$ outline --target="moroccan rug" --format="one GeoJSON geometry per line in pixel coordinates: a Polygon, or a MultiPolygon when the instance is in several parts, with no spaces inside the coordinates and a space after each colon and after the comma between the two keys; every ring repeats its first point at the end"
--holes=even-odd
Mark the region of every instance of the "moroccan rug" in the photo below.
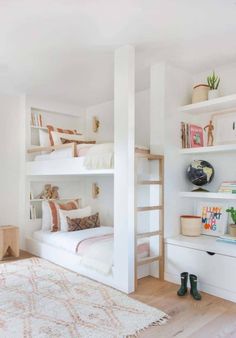
{"type": "Polygon", "coordinates": [[[164,312],[139,302],[116,290],[93,281],[39,258],[32,258],[0,265],[0,337],[9,338],[44,338],[48,337],[59,338],[114,338],[131,336],[137,336],[140,331],[153,325],[159,325],[166,322],[167,316],[164,312]]]}

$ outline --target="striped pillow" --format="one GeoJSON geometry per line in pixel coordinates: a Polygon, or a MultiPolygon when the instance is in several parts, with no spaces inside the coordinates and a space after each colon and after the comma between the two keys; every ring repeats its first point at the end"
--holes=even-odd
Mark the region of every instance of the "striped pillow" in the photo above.
{"type": "Polygon", "coordinates": [[[54,201],[48,201],[49,208],[51,216],[51,230],[52,232],[56,232],[61,230],[59,213],[59,209],[64,210],[72,210],[79,209],[79,201],[77,200],[71,200],[66,203],[62,204],[54,201]]]}
{"type": "Polygon", "coordinates": [[[65,134],[76,135],[83,135],[76,130],[69,130],[60,128],[56,128],[51,125],[47,125],[48,132],[49,134],[49,138],[51,146],[55,145],[54,144],[54,142],[52,132],[54,131],[65,134]]]}

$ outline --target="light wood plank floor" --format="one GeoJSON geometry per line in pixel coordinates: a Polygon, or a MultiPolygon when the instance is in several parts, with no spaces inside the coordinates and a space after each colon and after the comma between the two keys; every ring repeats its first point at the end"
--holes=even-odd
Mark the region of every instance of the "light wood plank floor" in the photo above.
{"type": "Polygon", "coordinates": [[[158,308],[170,315],[171,317],[167,324],[151,328],[140,334],[139,338],[167,338],[171,337],[184,338],[221,338],[225,337],[229,338],[236,337],[236,304],[204,293],[202,293],[202,301],[194,301],[190,294],[182,298],[177,296],[176,293],[178,286],[168,282],[162,282],[151,277],[147,277],[140,280],[137,291],[131,295],[131,297],[150,305],[158,308]]]}
{"type": "Polygon", "coordinates": [[[20,256],[16,258],[17,257],[8,256],[4,257],[2,261],[0,261],[0,264],[9,262],[19,260],[28,258],[33,257],[30,253],[26,252],[27,251],[20,250],[20,256]]]}

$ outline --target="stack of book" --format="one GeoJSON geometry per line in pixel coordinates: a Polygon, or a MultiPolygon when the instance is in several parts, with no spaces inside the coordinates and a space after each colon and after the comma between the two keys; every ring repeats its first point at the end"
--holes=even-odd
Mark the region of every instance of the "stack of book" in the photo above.
{"type": "Polygon", "coordinates": [[[221,236],[216,240],[219,241],[229,243],[231,243],[236,244],[236,237],[233,237],[227,234],[222,236],[221,236]]]}
{"type": "Polygon", "coordinates": [[[218,191],[218,192],[225,193],[229,193],[236,194],[236,181],[226,181],[222,182],[218,191]]]}
{"type": "Polygon", "coordinates": [[[41,113],[32,112],[31,115],[31,125],[33,126],[42,127],[43,125],[42,117],[41,113]]]}
{"type": "Polygon", "coordinates": [[[181,123],[181,134],[182,148],[188,148],[203,147],[203,128],[199,126],[182,122],[181,123]]]}

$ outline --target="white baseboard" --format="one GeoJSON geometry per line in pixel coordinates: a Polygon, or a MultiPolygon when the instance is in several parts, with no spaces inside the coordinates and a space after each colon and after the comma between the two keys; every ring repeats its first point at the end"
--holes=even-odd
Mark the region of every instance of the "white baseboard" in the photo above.
{"type": "MultiPolygon", "coordinates": [[[[211,285],[205,283],[201,283],[199,280],[198,288],[199,290],[218,297],[234,302],[236,302],[236,292],[234,293],[231,291],[225,289],[219,288],[217,288],[211,285]]],[[[165,272],[165,280],[172,283],[180,285],[180,276],[178,275],[170,274],[165,272]]],[[[176,290],[178,289],[177,287],[176,290]]]]}

